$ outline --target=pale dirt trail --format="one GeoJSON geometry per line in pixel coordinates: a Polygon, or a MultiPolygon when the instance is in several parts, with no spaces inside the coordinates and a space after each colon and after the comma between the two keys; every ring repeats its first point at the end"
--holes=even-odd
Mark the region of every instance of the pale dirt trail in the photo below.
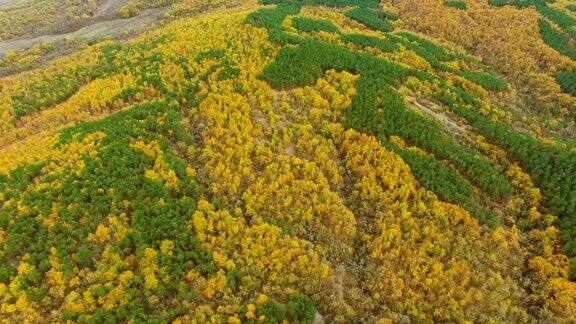
{"type": "MultiPolygon", "coordinates": [[[[141,15],[135,17],[124,19],[116,19],[104,21],[83,27],[75,31],[67,33],[48,35],[44,35],[32,38],[17,39],[0,42],[0,56],[7,51],[14,50],[20,50],[28,48],[39,42],[53,42],[61,40],[83,38],[90,40],[98,39],[108,37],[118,37],[140,31],[159,22],[160,18],[164,16],[167,8],[146,9],[141,15]]],[[[119,1],[107,1],[108,6],[102,13],[109,12],[111,8],[115,7],[114,3],[123,2],[123,0],[119,1]]]]}
{"type": "Polygon", "coordinates": [[[116,13],[118,9],[119,9],[125,5],[130,1],[128,0],[106,0],[103,4],[99,6],[93,18],[97,19],[105,17],[116,17],[116,13]]]}
{"type": "Polygon", "coordinates": [[[444,113],[439,112],[441,109],[434,109],[429,108],[434,106],[434,104],[430,102],[424,102],[424,104],[412,97],[408,97],[407,100],[410,108],[418,110],[429,117],[438,121],[449,131],[455,133],[464,134],[470,131],[470,127],[467,125],[463,125],[455,121],[444,113]]]}

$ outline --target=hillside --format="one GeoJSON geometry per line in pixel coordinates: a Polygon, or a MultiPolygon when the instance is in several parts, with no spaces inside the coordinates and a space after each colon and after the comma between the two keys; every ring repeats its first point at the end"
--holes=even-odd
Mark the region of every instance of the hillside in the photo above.
{"type": "Polygon", "coordinates": [[[222,1],[185,0],[179,1],[126,1],[116,14],[134,17],[148,8],[165,8],[165,24],[132,38],[101,40],[69,54],[56,56],[42,52],[43,46],[4,55],[5,75],[0,80],[0,319],[9,322],[62,322],[287,323],[534,322],[562,322],[576,319],[576,4],[566,1],[514,0],[268,0],[222,1]]]}

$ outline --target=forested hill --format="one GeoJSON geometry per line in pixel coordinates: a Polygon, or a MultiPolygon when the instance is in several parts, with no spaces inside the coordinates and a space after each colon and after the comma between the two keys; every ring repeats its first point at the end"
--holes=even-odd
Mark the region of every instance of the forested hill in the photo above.
{"type": "Polygon", "coordinates": [[[6,322],[297,323],[523,322],[558,322],[576,320],[576,4],[569,1],[519,0],[273,0],[218,1],[190,0],[157,1],[129,0],[119,10],[118,15],[133,16],[149,8],[165,8],[165,24],[131,39],[98,41],[75,52],[57,57],[42,50],[54,45],[46,44],[0,57],[0,67],[7,75],[0,79],[0,318],[6,322]]]}

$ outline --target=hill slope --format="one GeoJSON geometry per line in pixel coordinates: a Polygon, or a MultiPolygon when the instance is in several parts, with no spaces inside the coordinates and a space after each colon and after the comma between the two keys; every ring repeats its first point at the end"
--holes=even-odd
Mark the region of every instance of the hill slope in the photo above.
{"type": "MultiPolygon", "coordinates": [[[[573,134],[574,97],[569,88],[574,59],[552,48],[540,37],[536,42],[549,63],[524,79],[518,66],[502,67],[472,32],[470,45],[426,25],[422,12],[410,7],[410,1],[312,0],[291,1],[269,0],[175,21],[130,41],[104,41],[35,69],[0,78],[0,316],[10,321],[217,322],[305,322],[448,321],[464,320],[520,322],[571,319],[576,313],[576,285],[571,279],[571,258],[576,252],[576,153],[573,134]],[[540,97],[529,88],[535,79],[555,89],[549,97],[540,97]],[[558,70],[567,75],[556,80],[551,75],[558,70]]],[[[538,12],[479,0],[462,5],[429,0],[418,4],[457,15],[475,16],[483,8],[498,16],[504,10],[535,18],[538,12]]],[[[553,22],[550,27],[569,36],[570,29],[553,22]]],[[[464,37],[469,25],[454,23],[464,37]]],[[[553,5],[535,4],[544,13],[553,5]]]]}

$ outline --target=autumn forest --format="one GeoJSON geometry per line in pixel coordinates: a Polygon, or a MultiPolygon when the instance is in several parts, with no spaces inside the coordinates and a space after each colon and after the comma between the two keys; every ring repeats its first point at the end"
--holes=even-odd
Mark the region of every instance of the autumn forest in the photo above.
{"type": "Polygon", "coordinates": [[[485,322],[506,323],[567,322],[576,320],[576,1],[555,0],[122,0],[0,1],[0,323],[372,323],[485,322]]]}

